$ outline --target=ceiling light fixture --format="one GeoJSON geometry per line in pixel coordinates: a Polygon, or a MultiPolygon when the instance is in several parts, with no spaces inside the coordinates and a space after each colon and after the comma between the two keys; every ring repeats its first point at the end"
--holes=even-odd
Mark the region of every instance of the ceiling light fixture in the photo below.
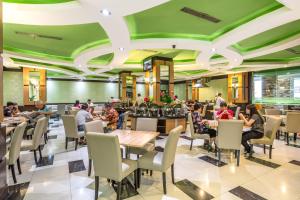
{"type": "Polygon", "coordinates": [[[124,51],[124,48],[122,47],[119,48],[120,51],[124,51]]]}
{"type": "Polygon", "coordinates": [[[212,48],[211,51],[214,52],[217,50],[214,48],[212,48]]]}
{"type": "Polygon", "coordinates": [[[103,16],[107,16],[111,15],[111,12],[109,10],[105,9],[101,10],[100,12],[103,16]]]}

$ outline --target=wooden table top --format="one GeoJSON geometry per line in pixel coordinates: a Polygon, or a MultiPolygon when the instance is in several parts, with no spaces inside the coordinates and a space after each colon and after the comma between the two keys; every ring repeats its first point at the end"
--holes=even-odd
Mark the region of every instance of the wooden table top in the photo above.
{"type": "Polygon", "coordinates": [[[144,147],[147,143],[156,138],[159,134],[159,132],[140,131],[126,130],[122,130],[118,129],[109,134],[116,135],[117,135],[119,139],[119,143],[122,145],[130,147],[140,147],[140,148],[144,147]]]}
{"type": "MultiPolygon", "coordinates": [[[[218,121],[216,120],[208,120],[208,123],[211,128],[216,129],[218,126],[218,121]]],[[[244,125],[243,128],[243,132],[246,132],[251,130],[251,127],[247,126],[244,125]]]]}

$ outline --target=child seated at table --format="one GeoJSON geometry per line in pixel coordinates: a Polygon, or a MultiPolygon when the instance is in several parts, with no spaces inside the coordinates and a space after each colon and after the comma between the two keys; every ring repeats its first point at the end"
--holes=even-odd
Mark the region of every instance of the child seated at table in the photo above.
{"type": "Polygon", "coordinates": [[[217,115],[216,118],[219,119],[233,119],[234,114],[232,110],[228,109],[227,103],[225,102],[221,102],[219,111],[218,111],[216,115],[217,115]]]}

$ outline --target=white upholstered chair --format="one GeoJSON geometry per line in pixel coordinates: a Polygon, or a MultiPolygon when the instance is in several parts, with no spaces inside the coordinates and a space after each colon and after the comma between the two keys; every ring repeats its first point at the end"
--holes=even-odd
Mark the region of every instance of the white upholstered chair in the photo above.
{"type": "Polygon", "coordinates": [[[17,163],[17,165],[19,173],[19,174],[23,173],[21,171],[20,161],[19,159],[20,155],[20,152],[22,140],[27,124],[28,123],[24,122],[20,124],[19,124],[14,131],[12,136],[9,150],[6,155],[7,163],[8,166],[11,170],[14,183],[17,183],[14,167],[15,167],[15,163],[17,163]]]}
{"type": "Polygon", "coordinates": [[[41,117],[37,122],[33,133],[32,140],[23,140],[21,144],[21,151],[23,151],[32,150],[34,154],[34,158],[36,165],[38,162],[36,152],[38,149],[39,153],[41,159],[42,157],[41,146],[42,140],[43,142],[42,137],[45,129],[47,117],[41,117]]]}
{"type": "Polygon", "coordinates": [[[282,128],[282,131],[283,133],[284,131],[286,139],[288,145],[289,143],[289,136],[290,134],[294,134],[294,141],[296,141],[297,137],[297,133],[299,133],[300,131],[300,112],[288,112],[286,117],[286,124],[284,128],[282,128]]]}
{"type": "Polygon", "coordinates": [[[77,123],[74,115],[63,115],[62,117],[65,133],[66,138],[65,149],[69,148],[68,147],[68,140],[70,139],[74,139],[75,141],[75,150],[77,150],[77,149],[79,138],[84,136],[86,134],[82,131],[78,131],[77,123]]]}
{"type": "Polygon", "coordinates": [[[125,130],[127,129],[127,125],[129,114],[129,112],[126,112],[125,111],[123,120],[122,125],[122,129],[125,130]]]}
{"type": "Polygon", "coordinates": [[[117,136],[106,134],[89,132],[86,134],[87,138],[87,143],[89,147],[90,151],[90,155],[93,162],[95,178],[95,200],[98,198],[99,178],[100,177],[106,178],[114,181],[118,184],[117,191],[117,200],[121,199],[120,195],[121,189],[122,180],[134,172],[135,182],[135,187],[137,187],[137,162],[132,160],[128,160],[126,159],[122,160],[119,141],[117,136]]]}
{"type": "Polygon", "coordinates": [[[144,155],[138,160],[138,169],[139,179],[138,184],[139,186],[140,182],[141,169],[143,169],[162,172],[163,186],[164,194],[168,193],[167,192],[166,185],[166,172],[171,166],[172,183],[174,184],[175,183],[174,176],[174,163],[178,140],[181,133],[183,129],[182,125],[177,127],[171,130],[168,136],[165,147],[164,152],[158,152],[152,151],[148,152],[144,155]]]}
{"type": "MultiPolygon", "coordinates": [[[[265,154],[266,145],[269,145],[269,157],[271,160],[272,156],[272,149],[274,140],[276,136],[277,131],[279,130],[280,126],[282,120],[278,117],[272,116],[273,117],[269,116],[270,117],[267,117],[265,126],[264,127],[264,135],[262,138],[256,139],[251,139],[250,142],[252,150],[253,148],[253,144],[260,144],[264,145],[264,152],[265,154]]],[[[299,124],[299,121],[298,122],[299,124]]]]}
{"type": "Polygon", "coordinates": [[[268,115],[281,115],[281,110],[277,109],[265,109],[265,114],[268,115]]]}
{"type": "Polygon", "coordinates": [[[218,127],[216,143],[217,150],[219,163],[220,163],[221,159],[221,149],[235,150],[235,155],[237,159],[237,166],[239,166],[240,158],[240,154],[241,142],[243,130],[244,121],[242,120],[219,120],[218,123],[218,127]]]}
{"type": "Polygon", "coordinates": [[[190,150],[192,150],[193,144],[193,140],[198,139],[209,140],[210,138],[209,134],[195,134],[194,126],[192,118],[192,115],[190,111],[188,114],[188,120],[190,128],[191,139],[190,150]]]}
{"type": "MultiPolygon", "coordinates": [[[[89,132],[104,133],[103,125],[102,120],[95,120],[93,121],[92,121],[85,123],[85,131],[86,133],[89,132]]],[[[89,177],[91,174],[92,160],[90,156],[90,153],[89,146],[87,146],[89,159],[88,174],[89,177]]]]}

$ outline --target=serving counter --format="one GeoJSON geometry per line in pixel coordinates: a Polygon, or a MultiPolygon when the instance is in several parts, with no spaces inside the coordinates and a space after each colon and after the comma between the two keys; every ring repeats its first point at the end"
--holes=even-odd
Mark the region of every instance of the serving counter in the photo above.
{"type": "Polygon", "coordinates": [[[129,115],[129,117],[131,120],[131,129],[134,130],[136,129],[136,122],[137,118],[157,118],[158,120],[157,131],[161,133],[162,134],[169,134],[170,131],[174,128],[180,125],[184,126],[183,127],[183,133],[186,129],[186,117],[184,116],[165,116],[161,117],[145,116],[129,115]]]}

